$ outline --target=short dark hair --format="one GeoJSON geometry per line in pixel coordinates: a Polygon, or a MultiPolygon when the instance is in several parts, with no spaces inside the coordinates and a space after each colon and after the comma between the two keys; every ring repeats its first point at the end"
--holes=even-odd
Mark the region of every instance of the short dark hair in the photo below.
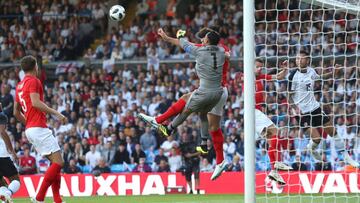
{"type": "Polygon", "coordinates": [[[262,58],[258,58],[254,60],[256,61],[254,62],[264,63],[264,60],[260,59],[262,58]]]}
{"type": "Polygon", "coordinates": [[[24,72],[28,72],[33,70],[35,68],[37,61],[35,57],[30,55],[26,56],[21,59],[20,65],[21,63],[21,68],[24,72]]]}
{"type": "Polygon", "coordinates": [[[309,53],[307,51],[303,50],[302,49],[299,53],[299,54],[303,54],[304,55],[309,56],[309,53]]]}
{"type": "Polygon", "coordinates": [[[219,33],[218,33],[214,31],[210,31],[212,32],[208,32],[206,35],[208,38],[210,46],[211,45],[216,45],[218,44],[220,40],[220,36],[219,33]]]}
{"type": "Polygon", "coordinates": [[[211,27],[205,27],[199,30],[195,35],[196,38],[200,39],[205,37],[207,33],[214,31],[214,32],[218,32],[217,29],[218,31],[217,27],[213,27],[215,26],[211,27]]]}

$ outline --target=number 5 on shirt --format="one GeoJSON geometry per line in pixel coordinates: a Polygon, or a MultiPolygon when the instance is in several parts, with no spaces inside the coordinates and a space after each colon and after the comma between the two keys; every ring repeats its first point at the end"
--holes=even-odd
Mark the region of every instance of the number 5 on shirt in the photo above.
{"type": "Polygon", "coordinates": [[[25,101],[22,97],[23,93],[21,90],[18,94],[20,102],[21,102],[21,106],[23,111],[26,112],[27,110],[26,102],[25,101]]]}

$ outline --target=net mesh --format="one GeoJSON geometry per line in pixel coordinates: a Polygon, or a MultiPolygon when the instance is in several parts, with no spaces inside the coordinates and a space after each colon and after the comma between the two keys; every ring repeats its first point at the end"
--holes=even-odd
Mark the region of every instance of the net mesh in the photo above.
{"type": "MultiPolygon", "coordinates": [[[[360,0],[305,0],[301,1],[283,0],[257,1],[255,5],[255,30],[256,56],[264,61],[264,69],[262,74],[279,74],[282,70],[282,62],[288,60],[289,71],[296,69],[296,55],[301,50],[308,52],[310,57],[309,66],[315,69],[317,74],[330,76],[316,81],[313,89],[316,100],[320,102],[322,111],[329,116],[331,125],[336,129],[336,139],[323,132],[324,123],[317,129],[322,138],[320,145],[316,150],[321,153],[323,161],[316,161],[307,148],[310,138],[310,134],[299,122],[301,114],[298,108],[292,109],[289,105],[288,77],[279,79],[263,77],[260,82],[264,85],[264,90],[261,90],[265,98],[263,103],[259,109],[274,123],[278,130],[275,134],[278,139],[274,140],[271,129],[265,128],[264,136],[273,137],[269,139],[259,136],[256,145],[256,191],[266,195],[256,197],[258,202],[360,202],[358,174],[358,170],[352,167],[344,161],[344,149],[355,161],[360,162],[360,133],[359,129],[360,118],[358,114],[360,102],[359,91],[359,79],[360,73],[358,56],[359,50],[359,20],[360,0]],[[272,169],[269,158],[272,143],[276,143],[276,155],[278,161],[295,168],[291,171],[278,172],[287,184],[281,185],[269,178],[272,169]],[[344,141],[345,145],[342,150],[336,147],[337,139],[344,141]]],[[[261,116],[256,115],[256,120],[261,119],[261,116]]],[[[256,121],[256,128],[260,122],[256,121]]]]}

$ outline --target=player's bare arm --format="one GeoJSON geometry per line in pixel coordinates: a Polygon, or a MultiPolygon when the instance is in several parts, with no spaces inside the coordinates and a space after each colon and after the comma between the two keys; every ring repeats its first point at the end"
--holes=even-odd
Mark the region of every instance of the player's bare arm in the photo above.
{"type": "Polygon", "coordinates": [[[31,103],[32,101],[32,106],[38,109],[43,112],[47,113],[48,114],[54,115],[56,116],[58,120],[63,121],[67,120],[66,119],[66,117],[54,109],[53,109],[49,107],[43,102],[40,99],[40,95],[37,93],[30,93],[31,103]]]}
{"type": "Polygon", "coordinates": [[[334,75],[337,75],[342,68],[340,67],[343,67],[339,64],[336,64],[334,68],[334,73],[333,71],[326,73],[321,74],[321,79],[329,79],[334,77],[334,75]]]}
{"type": "Polygon", "coordinates": [[[162,28],[159,28],[158,31],[158,35],[165,41],[177,46],[180,46],[180,42],[179,39],[174,38],[170,37],[166,34],[162,28]]]}
{"type": "Polygon", "coordinates": [[[286,76],[288,72],[288,61],[286,60],[282,62],[280,66],[282,68],[282,72],[281,70],[278,74],[272,75],[272,79],[275,80],[281,80],[285,79],[286,76]]]}
{"type": "Polygon", "coordinates": [[[293,92],[289,92],[288,95],[289,111],[290,114],[293,115],[297,115],[296,110],[297,108],[295,102],[293,100],[293,94],[294,94],[293,92]]]}
{"type": "Polygon", "coordinates": [[[19,121],[24,125],[26,125],[26,120],[24,115],[21,111],[21,105],[17,102],[15,100],[14,105],[13,113],[15,117],[15,118],[19,121]]]}

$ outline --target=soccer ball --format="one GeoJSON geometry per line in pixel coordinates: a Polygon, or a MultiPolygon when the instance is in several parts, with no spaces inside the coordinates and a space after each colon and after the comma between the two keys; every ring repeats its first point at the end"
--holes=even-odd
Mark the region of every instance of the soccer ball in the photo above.
{"type": "Polygon", "coordinates": [[[112,6],[109,12],[109,16],[111,20],[116,21],[120,21],[124,19],[125,15],[125,10],[123,6],[119,5],[116,5],[112,6]]]}

